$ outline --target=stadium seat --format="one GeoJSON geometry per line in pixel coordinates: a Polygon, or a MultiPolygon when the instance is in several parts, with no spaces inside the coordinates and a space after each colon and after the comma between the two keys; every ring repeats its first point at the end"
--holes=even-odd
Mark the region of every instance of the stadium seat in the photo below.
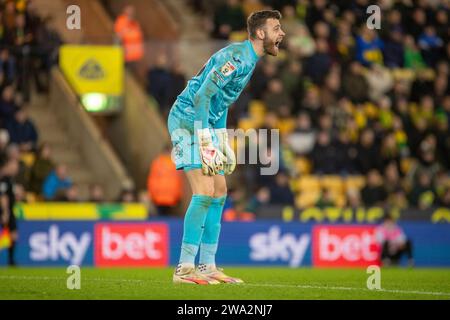
{"type": "Polygon", "coordinates": [[[362,176],[357,175],[359,176],[348,176],[345,180],[345,184],[346,190],[353,189],[361,190],[365,185],[365,177],[361,175],[362,176]]]}
{"type": "Polygon", "coordinates": [[[35,154],[31,152],[26,152],[28,153],[23,153],[21,156],[21,160],[24,162],[27,167],[31,168],[33,165],[35,161],[36,156],[35,155],[35,154]]]}
{"type": "Polygon", "coordinates": [[[255,123],[253,119],[249,118],[241,118],[238,123],[238,127],[241,129],[246,130],[250,129],[255,128],[255,123]]]}
{"type": "Polygon", "coordinates": [[[344,184],[343,180],[340,176],[336,175],[327,175],[325,176],[324,176],[320,179],[321,187],[327,189],[328,189],[334,194],[342,194],[344,191],[344,184]]]}
{"type": "Polygon", "coordinates": [[[306,174],[310,174],[311,170],[311,164],[309,160],[305,157],[298,157],[295,161],[295,167],[297,172],[302,175],[306,174]]]}
{"type": "Polygon", "coordinates": [[[288,118],[290,119],[281,119],[279,122],[279,126],[280,134],[287,134],[292,132],[295,128],[295,120],[292,118],[288,118]]]}
{"type": "Polygon", "coordinates": [[[316,176],[311,175],[307,175],[305,176],[301,176],[299,179],[299,188],[300,192],[320,192],[321,187],[320,186],[320,181],[318,177],[316,176]]]}
{"type": "Polygon", "coordinates": [[[234,31],[230,33],[229,40],[233,42],[240,42],[246,40],[248,36],[248,33],[245,31],[234,31]]]}
{"type": "Polygon", "coordinates": [[[320,196],[320,190],[311,190],[313,191],[308,191],[302,192],[296,197],[295,201],[298,208],[302,208],[313,207],[319,198],[320,196]]]}
{"type": "Polygon", "coordinates": [[[400,169],[403,174],[406,174],[411,170],[412,166],[413,165],[415,160],[412,158],[402,158],[400,162],[400,169]]]}
{"type": "Polygon", "coordinates": [[[265,115],[267,109],[264,103],[260,100],[252,100],[249,105],[249,115],[252,120],[259,125],[263,124],[265,115]]]}

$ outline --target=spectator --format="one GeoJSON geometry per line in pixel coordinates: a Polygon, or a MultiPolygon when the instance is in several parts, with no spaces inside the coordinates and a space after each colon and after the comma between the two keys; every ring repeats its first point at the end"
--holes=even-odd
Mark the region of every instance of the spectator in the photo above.
{"type": "Polygon", "coordinates": [[[402,189],[402,185],[401,183],[399,170],[396,162],[391,162],[385,166],[384,171],[384,187],[387,194],[393,193],[400,189],[402,189]]]}
{"type": "Polygon", "coordinates": [[[15,95],[14,88],[11,86],[6,86],[3,90],[1,95],[0,104],[0,120],[2,120],[2,122],[3,126],[14,118],[14,115],[18,109],[19,109],[14,100],[15,95]]]}
{"type": "Polygon", "coordinates": [[[434,206],[437,201],[436,197],[436,193],[433,187],[431,178],[426,171],[419,171],[418,174],[418,179],[417,184],[414,185],[409,195],[409,201],[413,206],[422,210],[430,208],[434,206]]]}
{"type": "Polygon", "coordinates": [[[169,99],[170,99],[170,88],[172,85],[172,79],[168,65],[167,56],[162,53],[157,56],[155,65],[149,69],[147,76],[147,81],[148,85],[147,90],[149,94],[153,96],[158,103],[162,113],[167,113],[167,109],[171,106],[169,99]]]}
{"type": "Polygon", "coordinates": [[[246,26],[245,24],[246,20],[241,4],[238,0],[227,0],[226,3],[218,7],[214,14],[214,29],[213,34],[215,38],[227,40],[230,36],[231,32],[236,31],[244,30],[246,26]]]}
{"type": "Polygon", "coordinates": [[[36,194],[42,194],[42,188],[45,178],[55,169],[55,165],[51,158],[51,148],[47,143],[43,143],[38,150],[36,159],[31,169],[30,176],[29,189],[36,194]]]}
{"type": "Polygon", "coordinates": [[[368,96],[369,86],[365,77],[364,76],[364,70],[359,62],[354,61],[350,64],[350,68],[349,72],[344,74],[342,83],[345,96],[348,96],[353,103],[362,103],[367,101],[368,96]]]}
{"type": "Polygon", "coordinates": [[[337,166],[335,160],[336,159],[338,150],[335,147],[331,142],[329,133],[325,131],[321,131],[318,135],[317,142],[312,151],[311,156],[315,173],[320,174],[331,174],[337,172],[337,166]]]}
{"type": "Polygon", "coordinates": [[[33,151],[36,149],[38,137],[38,134],[34,125],[32,121],[28,117],[27,113],[25,109],[22,108],[17,110],[14,116],[14,119],[8,122],[7,122],[5,126],[9,133],[11,141],[11,143],[15,143],[19,145],[20,149],[25,152],[33,151]]]}
{"type": "Polygon", "coordinates": [[[331,68],[332,62],[331,56],[329,54],[329,46],[326,40],[322,39],[316,39],[316,52],[311,56],[306,59],[304,64],[305,74],[311,78],[314,83],[319,85],[323,84],[324,79],[330,68],[331,68]]]}
{"type": "Polygon", "coordinates": [[[383,64],[383,58],[382,51],[384,48],[384,44],[382,40],[378,36],[375,30],[371,30],[364,25],[361,28],[361,33],[356,39],[356,58],[363,66],[368,67],[374,63],[383,64]]]}
{"type": "Polygon", "coordinates": [[[358,153],[357,162],[357,166],[360,173],[366,174],[372,169],[377,169],[381,167],[379,155],[379,150],[375,142],[375,136],[373,130],[367,128],[361,133],[359,145],[357,147],[357,155],[358,153]]]}
{"type": "Polygon", "coordinates": [[[366,186],[362,189],[361,193],[364,205],[367,207],[378,206],[382,206],[383,202],[386,200],[387,196],[385,191],[382,185],[382,179],[380,175],[378,170],[372,168],[368,173],[367,178],[367,182],[366,186]]]}
{"type": "Polygon", "coordinates": [[[15,80],[17,75],[16,66],[16,62],[14,56],[11,55],[8,49],[4,48],[0,50],[0,76],[1,74],[0,88],[2,89],[7,86],[12,85],[15,80]]]}
{"type": "Polygon", "coordinates": [[[315,205],[315,207],[322,209],[324,209],[328,207],[335,207],[336,204],[335,203],[330,190],[328,189],[323,189],[320,196],[315,205]]]}
{"type": "Polygon", "coordinates": [[[169,214],[171,210],[179,204],[182,196],[183,184],[182,178],[180,172],[176,170],[176,168],[171,158],[171,150],[170,146],[166,146],[161,154],[154,159],[150,166],[147,181],[148,196],[156,206],[159,214],[164,215],[169,214]]]}
{"type": "Polygon", "coordinates": [[[275,112],[280,115],[287,114],[288,116],[291,112],[292,102],[286,90],[283,88],[283,84],[280,79],[272,79],[268,85],[268,92],[264,96],[263,100],[266,106],[268,107],[269,111],[275,112]]]}
{"type": "Polygon", "coordinates": [[[64,164],[59,164],[46,178],[44,181],[42,189],[43,189],[43,193],[44,199],[49,201],[53,200],[58,193],[59,192],[69,188],[73,184],[71,179],[67,176],[67,168],[64,164]]]}
{"type": "Polygon", "coordinates": [[[357,150],[356,145],[351,142],[349,132],[343,131],[338,134],[338,139],[336,143],[338,152],[337,154],[336,163],[338,171],[337,172],[344,175],[349,174],[356,174],[357,170],[355,162],[357,155],[357,150]]]}
{"type": "Polygon", "coordinates": [[[399,27],[392,29],[388,40],[385,45],[383,54],[384,58],[385,66],[389,68],[402,68],[404,64],[404,60],[403,36],[399,27]]]}
{"type": "Polygon", "coordinates": [[[442,195],[438,200],[438,205],[443,207],[448,208],[450,207],[450,187],[447,187],[447,188],[442,195]]]}
{"type": "Polygon", "coordinates": [[[298,59],[302,58],[309,57],[315,52],[315,44],[314,40],[310,35],[307,27],[302,24],[298,24],[290,35],[288,32],[286,42],[288,48],[293,57],[294,58],[298,59]]]}
{"type": "Polygon", "coordinates": [[[418,44],[422,54],[425,61],[429,66],[434,67],[438,60],[439,55],[439,51],[443,46],[443,42],[441,38],[436,34],[436,29],[431,25],[425,26],[425,28],[423,33],[419,36],[418,40],[418,44]]]}
{"type": "Polygon", "coordinates": [[[178,95],[181,93],[184,88],[186,84],[186,79],[183,73],[182,69],[181,64],[177,62],[173,64],[171,71],[171,83],[169,87],[168,105],[172,105],[175,101],[178,95]]]}
{"type": "Polygon", "coordinates": [[[426,65],[418,48],[416,45],[414,38],[411,36],[407,35],[404,39],[405,50],[404,53],[404,65],[406,68],[418,70],[426,67],[426,65]]]}
{"type": "Polygon", "coordinates": [[[1,161],[6,159],[7,157],[7,155],[6,150],[9,143],[9,134],[7,130],[5,129],[0,129],[0,164],[1,162],[1,161]]]}
{"type": "Polygon", "coordinates": [[[399,169],[400,167],[400,156],[397,144],[395,139],[395,135],[391,132],[385,135],[383,139],[382,144],[380,151],[380,154],[382,163],[382,167],[384,168],[389,164],[390,164],[394,163],[399,169]]]}
{"type": "Polygon", "coordinates": [[[123,10],[121,15],[118,16],[115,22],[114,26],[114,30],[118,38],[124,47],[125,61],[127,65],[131,66],[142,59],[144,54],[143,35],[140,24],[135,17],[135,8],[131,5],[127,5],[123,10]]]}
{"type": "Polygon", "coordinates": [[[135,203],[137,200],[136,193],[134,189],[123,189],[120,194],[117,200],[117,202],[124,203],[135,203]]]}
{"type": "Polygon", "coordinates": [[[362,206],[361,196],[358,188],[348,188],[346,192],[347,203],[347,207],[349,207],[353,209],[356,209],[362,206]]]}
{"type": "Polygon", "coordinates": [[[299,62],[295,60],[291,60],[281,72],[281,80],[283,83],[284,90],[288,93],[291,98],[295,100],[300,98],[303,90],[303,83],[301,78],[302,70],[302,66],[299,62]]]}
{"type": "Polygon", "coordinates": [[[94,184],[89,187],[89,202],[97,203],[101,203],[105,202],[105,199],[104,190],[101,185],[97,184],[94,184]]]}
{"type": "Polygon", "coordinates": [[[377,101],[383,97],[386,93],[392,89],[393,85],[393,77],[390,71],[382,66],[378,64],[373,64],[368,72],[365,73],[365,77],[367,82],[369,91],[368,96],[372,101],[377,101]]]}
{"type": "Polygon", "coordinates": [[[24,186],[28,185],[30,171],[28,166],[21,159],[21,152],[18,145],[14,144],[10,144],[7,148],[6,152],[7,154],[7,158],[10,159],[15,160],[18,164],[19,168],[17,173],[15,176],[15,182],[19,184],[24,186]]]}
{"type": "Polygon", "coordinates": [[[294,197],[289,185],[289,178],[287,174],[281,171],[275,176],[275,183],[269,186],[270,196],[270,204],[289,205],[294,205],[294,197]]]}
{"type": "Polygon", "coordinates": [[[268,205],[270,203],[270,199],[271,197],[269,188],[265,187],[259,187],[254,194],[250,199],[245,211],[255,214],[263,207],[268,205]]]}
{"type": "Polygon", "coordinates": [[[73,184],[72,185],[65,189],[60,189],[57,193],[55,197],[55,201],[60,202],[80,202],[79,190],[77,185],[73,184]]]}
{"type": "Polygon", "coordinates": [[[384,266],[395,265],[399,264],[400,260],[403,255],[407,255],[409,267],[414,265],[412,250],[412,242],[406,236],[401,227],[397,225],[393,218],[389,215],[386,215],[383,220],[382,224],[377,227],[375,231],[376,238],[381,247],[381,258],[384,266]]]}
{"type": "Polygon", "coordinates": [[[290,134],[288,138],[290,147],[296,154],[301,155],[305,155],[309,153],[313,148],[315,143],[316,137],[316,132],[312,127],[311,120],[308,114],[304,112],[299,114],[297,119],[297,123],[293,133],[290,134]]]}

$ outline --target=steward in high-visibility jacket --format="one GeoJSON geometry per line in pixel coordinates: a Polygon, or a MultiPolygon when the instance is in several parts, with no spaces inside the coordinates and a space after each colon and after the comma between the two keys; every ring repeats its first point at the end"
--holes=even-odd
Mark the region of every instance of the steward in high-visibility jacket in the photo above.
{"type": "Polygon", "coordinates": [[[160,155],[152,162],[147,180],[148,196],[156,206],[172,207],[177,205],[180,201],[182,197],[183,182],[182,179],[181,172],[177,171],[175,165],[172,161],[170,153],[165,153],[160,155]]]}
{"type": "Polygon", "coordinates": [[[139,23],[127,13],[124,13],[116,19],[114,27],[115,32],[120,39],[124,48],[125,62],[133,62],[141,60],[144,54],[143,36],[141,28],[139,23]]]}

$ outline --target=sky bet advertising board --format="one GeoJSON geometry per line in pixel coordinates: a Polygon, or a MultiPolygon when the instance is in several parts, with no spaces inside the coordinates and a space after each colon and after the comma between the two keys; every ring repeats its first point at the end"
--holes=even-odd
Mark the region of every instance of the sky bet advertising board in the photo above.
{"type": "MultiPolygon", "coordinates": [[[[101,222],[61,221],[19,221],[19,239],[16,252],[16,259],[19,266],[58,266],[79,265],[103,267],[157,267],[177,264],[183,228],[181,220],[159,220],[154,222],[101,222]]],[[[327,267],[363,267],[379,263],[379,246],[376,242],[373,225],[328,225],[324,224],[284,223],[276,221],[259,221],[250,223],[242,222],[223,223],[217,263],[221,265],[236,265],[287,266],[295,268],[304,266],[327,267]]],[[[401,224],[407,236],[411,239],[416,266],[450,266],[450,225],[424,222],[406,222],[401,224]]],[[[0,249],[0,265],[6,265],[6,249],[0,249]]]]}

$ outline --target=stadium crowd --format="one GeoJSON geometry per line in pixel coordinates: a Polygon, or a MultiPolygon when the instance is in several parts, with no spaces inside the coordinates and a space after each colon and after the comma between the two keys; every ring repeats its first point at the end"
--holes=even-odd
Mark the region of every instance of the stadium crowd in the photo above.
{"type": "Polygon", "coordinates": [[[439,206],[450,207],[450,85],[450,48],[449,5],[447,1],[406,0],[376,1],[381,9],[381,24],[379,29],[369,29],[366,24],[369,15],[365,9],[373,3],[366,0],[345,1],[305,0],[228,0],[224,1],[190,0],[191,6],[205,17],[205,25],[213,40],[238,41],[246,39],[246,18],[252,11],[267,8],[279,9],[283,15],[282,26],[287,35],[282,44],[282,53],[276,58],[268,57],[258,64],[250,84],[232,108],[229,117],[229,127],[279,129],[281,134],[280,171],[276,176],[264,176],[259,173],[260,166],[240,165],[230,189],[229,206],[240,212],[256,212],[260,206],[268,204],[294,205],[299,208],[335,206],[344,207],[377,206],[403,208],[412,207],[423,209],[439,206]]]}
{"type": "MultiPolygon", "coordinates": [[[[89,199],[81,199],[78,190],[78,186],[74,184],[66,165],[61,163],[55,163],[52,157],[51,147],[46,143],[39,140],[39,134],[33,122],[28,115],[28,106],[33,92],[47,93],[49,88],[49,73],[51,66],[57,62],[58,54],[58,48],[61,42],[57,34],[48,26],[49,18],[41,19],[36,12],[36,3],[31,0],[1,0],[0,5],[0,172],[11,161],[16,162],[15,170],[11,170],[8,175],[14,177],[16,197],[18,201],[76,201],[87,200],[95,202],[101,202],[105,201],[103,188],[98,183],[91,186],[89,192],[89,199]]],[[[129,201],[135,201],[135,195],[133,191],[127,190],[120,195],[118,200],[129,201]]],[[[6,178],[0,174],[0,179],[6,178]]]]}

